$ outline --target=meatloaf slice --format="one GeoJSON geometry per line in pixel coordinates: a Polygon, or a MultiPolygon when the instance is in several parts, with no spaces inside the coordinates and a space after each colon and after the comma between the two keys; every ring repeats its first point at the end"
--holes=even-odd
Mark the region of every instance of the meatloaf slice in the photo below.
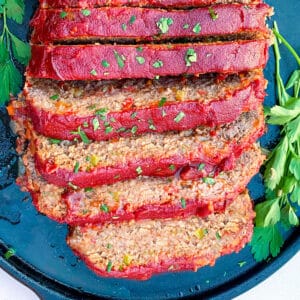
{"type": "Polygon", "coordinates": [[[32,57],[27,68],[27,76],[35,78],[46,78],[58,80],[89,80],[135,78],[148,78],[152,79],[160,76],[190,74],[199,74],[211,72],[230,73],[235,73],[264,67],[268,57],[268,52],[269,40],[265,39],[260,39],[256,40],[241,40],[225,42],[201,43],[161,44],[129,45],[94,44],[80,45],[32,45],[32,57]]]}
{"type": "Polygon", "coordinates": [[[261,3],[263,0],[39,0],[41,7],[46,8],[65,8],[76,7],[83,8],[102,7],[106,6],[119,7],[127,6],[136,7],[152,7],[175,8],[183,8],[198,7],[210,5],[215,4],[228,4],[233,3],[250,4],[254,4],[261,3]]]}
{"type": "MultiPolygon", "coordinates": [[[[164,77],[158,80],[148,80],[94,81],[89,83],[77,81],[64,83],[50,80],[36,79],[29,79],[26,84],[24,90],[26,97],[27,112],[32,121],[34,129],[40,134],[56,139],[73,140],[75,136],[71,133],[81,126],[89,139],[98,141],[112,139],[124,136],[130,136],[133,132],[137,135],[154,131],[159,133],[170,130],[183,130],[192,129],[200,125],[214,126],[232,122],[243,112],[256,109],[264,101],[266,81],[261,70],[256,70],[251,72],[224,76],[215,74],[203,75],[199,77],[181,78],[174,77],[168,78],[164,77]],[[175,122],[178,111],[185,116],[180,122],[175,122]],[[114,121],[110,123],[111,130],[106,126],[110,119],[114,121]]],[[[18,101],[13,104],[16,109],[25,104],[18,101]]]]}
{"type": "Polygon", "coordinates": [[[207,7],[188,10],[172,10],[141,8],[115,7],[93,8],[89,10],[83,10],[79,8],[63,10],[51,9],[39,9],[30,23],[34,30],[31,36],[31,43],[77,42],[82,40],[87,41],[107,40],[120,42],[127,41],[155,41],[185,38],[200,39],[206,37],[231,36],[241,34],[254,37],[268,37],[269,31],[265,24],[265,19],[272,14],[272,10],[269,5],[263,4],[248,6],[231,4],[214,6],[214,13],[218,15],[218,19],[212,18],[207,7]]]}
{"type": "MultiPolygon", "coordinates": [[[[163,218],[196,215],[204,217],[209,214],[219,211],[223,211],[225,207],[243,191],[253,175],[257,173],[264,158],[260,150],[256,145],[249,150],[244,152],[236,162],[233,170],[222,172],[214,177],[210,174],[204,178],[196,180],[185,180],[177,176],[173,178],[141,177],[127,181],[98,187],[78,190],[64,189],[48,183],[37,174],[31,154],[28,152],[23,158],[26,168],[26,174],[18,179],[19,184],[31,192],[34,203],[38,211],[57,221],[75,225],[87,223],[106,222],[111,221],[118,222],[133,219],[137,220],[142,219],[163,218]]],[[[197,168],[189,168],[199,172],[197,168]]]]}
{"type": "Polygon", "coordinates": [[[97,142],[89,143],[64,141],[57,143],[43,136],[34,137],[34,153],[37,169],[44,179],[51,183],[64,187],[69,185],[82,188],[111,183],[137,177],[141,175],[148,176],[168,176],[175,173],[177,169],[191,163],[197,163],[220,164],[231,157],[239,156],[243,150],[249,147],[264,131],[264,120],[262,110],[242,114],[235,122],[215,128],[200,127],[194,130],[161,134],[146,134],[142,136],[130,138],[122,138],[113,142],[97,142]]]}
{"type": "Polygon", "coordinates": [[[76,254],[81,257],[88,267],[101,276],[110,277],[119,277],[133,279],[147,279],[156,273],[189,270],[194,270],[207,265],[214,265],[217,258],[224,255],[240,251],[251,239],[253,228],[253,219],[255,215],[249,195],[245,192],[229,205],[223,213],[212,214],[203,219],[196,216],[176,219],[159,219],[132,221],[113,224],[79,226],[71,229],[66,242],[76,254]]]}

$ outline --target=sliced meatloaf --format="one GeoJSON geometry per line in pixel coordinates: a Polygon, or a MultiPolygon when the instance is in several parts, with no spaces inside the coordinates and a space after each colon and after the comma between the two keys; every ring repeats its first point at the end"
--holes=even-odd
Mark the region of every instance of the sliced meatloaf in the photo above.
{"type": "Polygon", "coordinates": [[[81,41],[108,40],[121,42],[126,41],[154,41],[185,38],[199,39],[204,37],[233,36],[241,34],[259,38],[268,36],[269,31],[265,24],[266,17],[272,15],[272,10],[269,5],[263,4],[249,6],[229,4],[214,7],[214,13],[219,17],[214,19],[207,7],[188,10],[170,10],[143,8],[113,7],[95,8],[88,10],[83,10],[79,8],[63,10],[51,9],[39,9],[30,23],[34,30],[31,36],[31,43],[46,43],[74,41],[79,42],[81,41]]]}
{"type": "Polygon", "coordinates": [[[268,57],[268,52],[269,40],[265,39],[260,39],[256,40],[241,40],[225,42],[201,43],[128,45],[93,44],[81,45],[31,45],[32,57],[27,68],[27,76],[35,78],[46,78],[58,80],[88,80],[111,79],[134,78],[148,78],[152,79],[160,76],[190,74],[199,74],[211,72],[232,73],[241,72],[264,67],[268,57]]]}
{"type": "MultiPolygon", "coordinates": [[[[200,125],[214,126],[232,122],[243,112],[257,109],[264,99],[266,83],[261,70],[257,70],[250,72],[225,76],[217,74],[208,74],[197,77],[186,78],[182,77],[162,78],[158,80],[149,80],[93,81],[89,83],[77,81],[64,83],[50,80],[36,79],[29,79],[25,85],[24,92],[26,98],[27,112],[32,121],[34,129],[40,134],[56,139],[73,140],[76,136],[71,133],[75,131],[81,126],[89,139],[98,141],[112,139],[124,136],[131,136],[133,131],[136,135],[155,131],[159,133],[170,130],[185,130],[194,128],[200,125]],[[176,117],[180,111],[185,117],[177,123],[176,117]]],[[[26,104],[18,101],[12,105],[17,109],[26,104]]]]}
{"type": "MultiPolygon", "coordinates": [[[[185,180],[177,176],[173,178],[141,177],[127,181],[98,187],[78,190],[60,188],[43,180],[36,172],[32,156],[29,152],[23,158],[27,170],[25,175],[18,179],[19,184],[31,192],[34,203],[38,211],[57,221],[75,225],[87,223],[101,223],[109,221],[118,222],[128,220],[163,218],[196,215],[204,217],[211,213],[224,210],[227,205],[243,191],[253,175],[257,173],[263,161],[264,157],[258,147],[255,146],[243,153],[236,162],[233,170],[222,172],[214,177],[210,174],[201,179],[194,180],[196,176],[192,179],[185,180]]],[[[202,173],[198,168],[188,167],[198,173],[202,173]]]]}
{"type": "Polygon", "coordinates": [[[77,142],[63,141],[59,143],[43,136],[33,136],[35,162],[39,173],[49,182],[64,187],[69,185],[83,188],[105,184],[110,184],[115,182],[137,177],[141,175],[148,176],[168,176],[175,173],[177,169],[191,163],[199,163],[220,164],[231,157],[239,156],[243,150],[249,147],[264,131],[264,122],[262,110],[242,114],[235,122],[215,128],[200,127],[194,130],[161,134],[146,134],[142,136],[129,138],[122,138],[113,142],[98,142],[88,143],[84,138],[84,142],[77,142]]]}
{"type": "Polygon", "coordinates": [[[88,267],[101,276],[110,277],[120,277],[132,279],[147,279],[156,273],[189,270],[195,270],[206,265],[214,265],[217,258],[224,255],[240,251],[251,239],[253,228],[253,219],[255,215],[252,206],[252,202],[246,192],[230,204],[223,213],[212,214],[203,219],[196,216],[176,219],[162,219],[144,220],[124,222],[115,224],[111,223],[103,225],[89,225],[72,228],[67,238],[67,243],[76,254],[81,257],[88,267]]]}
{"type": "Polygon", "coordinates": [[[65,8],[74,7],[89,8],[94,7],[115,6],[120,7],[124,6],[141,7],[154,7],[177,8],[183,8],[198,7],[215,4],[226,4],[233,3],[250,4],[254,4],[261,3],[263,0],[39,0],[41,7],[46,8],[52,7],[53,8],[65,8]]]}

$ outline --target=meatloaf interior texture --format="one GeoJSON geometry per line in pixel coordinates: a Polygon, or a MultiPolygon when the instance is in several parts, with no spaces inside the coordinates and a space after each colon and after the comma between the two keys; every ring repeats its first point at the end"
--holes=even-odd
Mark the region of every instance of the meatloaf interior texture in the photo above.
{"type": "MultiPolygon", "coordinates": [[[[208,74],[197,77],[162,78],[158,80],[148,80],[144,79],[136,80],[111,81],[73,82],[64,83],[56,81],[37,79],[31,79],[27,81],[24,91],[26,98],[27,112],[32,121],[34,129],[40,134],[57,139],[72,140],[77,136],[71,133],[77,131],[79,127],[83,128],[88,138],[92,140],[107,140],[125,136],[138,135],[150,132],[163,132],[173,130],[183,130],[192,129],[200,125],[214,126],[232,122],[243,112],[257,109],[264,99],[266,82],[260,69],[249,72],[230,75],[208,74]],[[180,115],[185,116],[180,120],[178,119],[180,115]]],[[[15,106],[19,107],[21,103],[14,102],[15,106]]]]}
{"type": "Polygon", "coordinates": [[[214,265],[216,259],[220,256],[241,250],[251,238],[253,227],[253,219],[255,215],[252,207],[252,203],[247,193],[244,193],[229,205],[223,213],[212,214],[203,219],[196,216],[176,219],[158,219],[133,221],[118,223],[110,223],[103,225],[90,225],[72,228],[67,239],[68,244],[86,263],[92,269],[101,276],[147,279],[154,273],[179,271],[184,270],[196,270],[200,267],[207,265],[214,265]]]}
{"type": "Polygon", "coordinates": [[[262,109],[242,114],[235,122],[214,128],[200,127],[194,130],[178,132],[169,132],[165,134],[146,134],[138,137],[124,138],[112,142],[106,141],[89,143],[69,141],[63,141],[57,144],[43,136],[36,136],[33,142],[35,146],[34,153],[37,168],[40,173],[47,181],[60,186],[67,186],[71,184],[82,188],[106,184],[137,177],[141,175],[154,175],[163,176],[175,173],[177,169],[191,163],[200,163],[219,164],[228,158],[238,156],[243,150],[248,148],[264,131],[264,121],[262,109]],[[167,174],[164,170],[168,170],[167,174]]]}
{"type": "Polygon", "coordinates": [[[62,8],[77,7],[81,8],[102,7],[107,6],[118,7],[127,6],[138,7],[177,8],[186,8],[206,6],[214,4],[228,4],[232,3],[251,4],[257,4],[262,2],[262,0],[40,0],[40,6],[44,8],[62,8]]]}
{"type": "MultiPolygon", "coordinates": [[[[140,177],[131,180],[98,187],[77,190],[60,188],[43,180],[37,173],[34,166],[33,158],[29,151],[23,159],[26,167],[26,172],[21,180],[26,188],[32,195],[38,211],[57,221],[75,225],[80,224],[112,221],[117,222],[132,219],[166,218],[193,215],[204,216],[217,211],[221,211],[243,191],[250,180],[258,171],[264,159],[258,146],[254,146],[249,150],[244,152],[236,161],[232,170],[224,171],[213,177],[208,176],[201,179],[193,179],[185,180],[177,176],[168,178],[140,177]]],[[[198,165],[195,169],[200,173],[198,165]]]]}
{"type": "Polygon", "coordinates": [[[148,78],[152,79],[161,76],[176,76],[184,74],[202,74],[211,72],[232,73],[247,71],[257,68],[264,68],[268,57],[268,48],[270,41],[267,39],[257,39],[255,40],[238,40],[226,42],[198,43],[160,44],[130,45],[93,44],[81,45],[38,45],[34,44],[31,48],[32,56],[26,71],[27,76],[37,78],[46,78],[58,80],[96,80],[111,79],[134,78],[148,78]],[[103,63],[104,60],[109,64],[103,63]],[[141,56],[141,60],[137,58],[141,56]]]}
{"type": "Polygon", "coordinates": [[[246,5],[220,5],[214,8],[215,14],[219,15],[217,20],[212,18],[207,7],[187,10],[170,10],[143,8],[113,7],[95,8],[88,11],[79,8],[75,9],[60,10],[56,9],[39,9],[31,23],[33,30],[31,38],[32,43],[46,43],[76,41],[95,41],[100,40],[104,42],[113,41],[123,42],[127,41],[146,42],[155,42],[163,40],[190,39],[200,39],[202,38],[219,39],[223,36],[229,38],[236,35],[253,38],[268,36],[269,31],[265,24],[265,18],[272,13],[272,9],[266,4],[252,5],[244,6],[246,5]],[[63,19],[61,16],[62,12],[66,13],[63,19]],[[39,25],[44,23],[44,27],[39,25]]]}

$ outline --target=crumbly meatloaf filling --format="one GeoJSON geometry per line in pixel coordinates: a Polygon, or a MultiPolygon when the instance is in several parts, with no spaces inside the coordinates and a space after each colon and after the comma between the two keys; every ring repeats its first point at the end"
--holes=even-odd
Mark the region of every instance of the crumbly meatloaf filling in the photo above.
{"type": "Polygon", "coordinates": [[[183,219],[143,220],[112,224],[77,227],[72,229],[67,239],[68,245],[86,261],[89,266],[103,275],[110,276],[120,276],[134,268],[136,272],[149,266],[153,272],[158,271],[160,266],[167,266],[169,270],[184,269],[184,265],[176,267],[176,263],[183,259],[194,264],[194,269],[208,264],[213,265],[216,259],[224,254],[240,250],[251,238],[252,222],[255,214],[252,208],[252,203],[247,193],[243,193],[223,213],[210,215],[204,219],[197,217],[191,217],[183,219]]]}
{"type": "Polygon", "coordinates": [[[218,154],[227,149],[230,142],[234,141],[238,144],[260,121],[260,111],[250,111],[242,114],[235,122],[215,128],[199,127],[197,129],[179,132],[170,132],[163,134],[147,134],[140,136],[130,138],[120,138],[119,140],[107,142],[106,141],[94,142],[88,144],[83,142],[63,141],[58,144],[43,136],[38,136],[36,140],[36,151],[39,157],[42,161],[48,161],[62,169],[73,170],[77,164],[76,172],[89,172],[98,167],[116,166],[124,166],[131,161],[138,161],[148,158],[152,158],[156,160],[171,157],[188,157],[192,162],[194,157],[200,157],[206,150],[212,157],[212,153],[218,154]]]}
{"type": "Polygon", "coordinates": [[[133,212],[143,209],[147,210],[147,206],[162,205],[168,205],[184,210],[182,202],[187,205],[191,202],[198,202],[201,207],[206,205],[213,209],[214,203],[234,198],[240,191],[244,189],[252,177],[259,169],[264,159],[264,157],[258,147],[254,146],[251,150],[244,152],[241,156],[235,163],[235,168],[230,171],[222,172],[213,178],[205,178],[198,180],[183,180],[177,177],[167,178],[143,177],[139,177],[135,179],[108,185],[97,187],[72,191],[58,187],[45,181],[36,173],[32,156],[28,153],[24,157],[29,185],[26,187],[32,192],[35,203],[39,211],[57,220],[66,222],[79,223],[83,220],[92,220],[98,217],[101,221],[101,215],[111,214],[111,219],[118,219],[118,214],[133,212]]]}
{"type": "Polygon", "coordinates": [[[202,104],[207,104],[219,98],[224,99],[229,98],[238,89],[242,89],[248,85],[254,80],[263,78],[262,69],[249,72],[224,76],[225,78],[217,74],[208,74],[197,77],[178,77],[161,78],[157,80],[144,79],[136,80],[125,80],[95,81],[85,82],[81,81],[61,82],[52,80],[27,78],[27,80],[24,91],[26,95],[27,101],[32,102],[34,106],[40,109],[54,113],[66,114],[67,113],[77,114],[81,116],[99,115],[109,112],[116,112],[139,109],[147,107],[161,107],[173,103],[180,103],[186,101],[197,101],[202,104]]]}

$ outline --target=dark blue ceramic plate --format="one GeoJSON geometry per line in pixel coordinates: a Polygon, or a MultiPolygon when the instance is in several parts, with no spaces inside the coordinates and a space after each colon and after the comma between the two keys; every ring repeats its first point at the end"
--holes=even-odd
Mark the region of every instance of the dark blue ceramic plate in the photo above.
{"type": "MultiPolygon", "coordinates": [[[[218,260],[214,267],[205,267],[196,272],[186,272],[158,275],[147,281],[142,282],[138,281],[109,279],[98,277],[73,255],[71,251],[66,245],[65,240],[67,229],[66,225],[60,225],[37,213],[33,207],[29,196],[21,192],[17,186],[13,184],[0,192],[0,266],[17,278],[35,290],[45,299],[98,299],[102,298],[113,299],[172,299],[180,297],[211,298],[218,299],[231,298],[254,286],[277,270],[299,250],[300,240],[299,228],[287,234],[285,245],[280,255],[267,263],[257,263],[253,260],[249,246],[239,253],[224,257],[218,260]],[[8,260],[1,258],[10,246],[16,249],[16,255],[8,260]]],[[[282,34],[300,51],[300,28],[297,24],[300,1],[296,0],[283,1],[275,0],[270,0],[269,3],[275,7],[276,14],[274,18],[277,21],[282,34]]],[[[272,50],[270,50],[270,61],[264,73],[269,81],[267,104],[274,104],[274,60],[272,50]]],[[[261,181],[261,176],[257,175],[249,186],[252,198],[257,200],[265,195],[261,181]]],[[[282,52],[284,60],[283,69],[286,76],[296,67],[290,55],[283,48],[282,52]]],[[[272,147],[276,141],[278,132],[277,128],[271,128],[268,133],[261,141],[264,146],[272,147]]],[[[26,1],[27,10],[26,15],[27,24],[38,1],[31,0],[26,1]]],[[[15,28],[23,38],[26,34],[27,27],[22,26],[15,28]]]]}

